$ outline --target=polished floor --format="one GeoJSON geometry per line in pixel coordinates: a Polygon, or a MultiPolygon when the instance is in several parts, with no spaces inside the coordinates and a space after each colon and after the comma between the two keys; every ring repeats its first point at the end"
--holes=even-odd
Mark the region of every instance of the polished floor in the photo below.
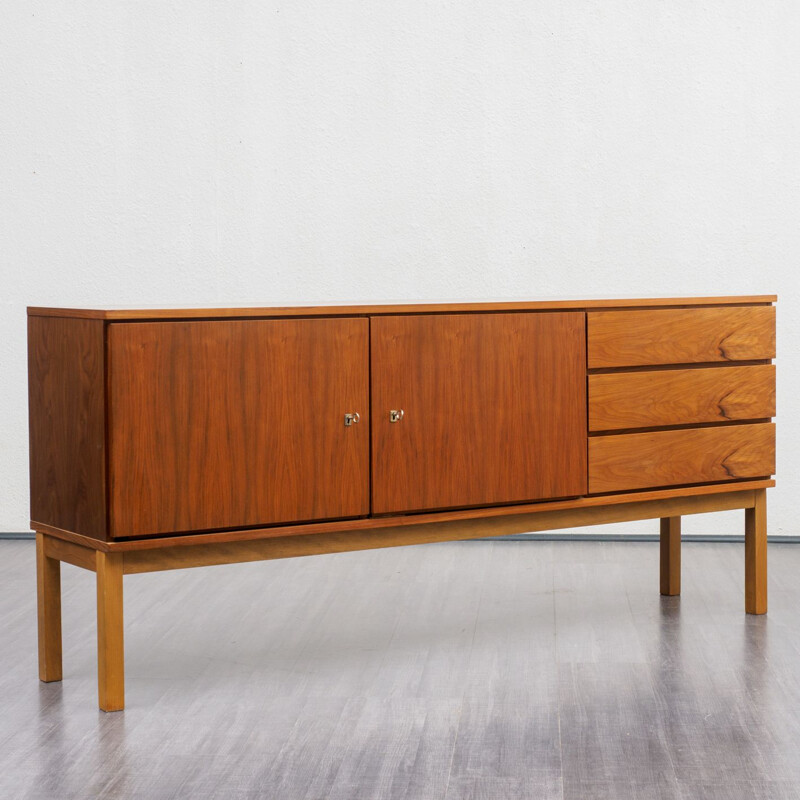
{"type": "Polygon", "coordinates": [[[476,800],[644,800],[670,798],[705,800],[783,800],[800,798],[800,545],[770,544],[770,614],[763,618],[743,614],[743,544],[684,543],[683,598],[659,597],[657,543],[517,542],[451,543],[126,577],[127,710],[106,715],[96,709],[93,574],[63,566],[64,682],[45,686],[36,678],[34,545],[26,541],[1,541],[0,551],[0,798],[202,798],[476,800]]]}

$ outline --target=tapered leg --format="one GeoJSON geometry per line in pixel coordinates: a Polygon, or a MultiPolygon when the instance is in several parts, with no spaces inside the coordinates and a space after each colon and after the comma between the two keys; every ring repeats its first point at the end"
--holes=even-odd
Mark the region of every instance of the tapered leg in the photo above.
{"type": "Polygon", "coordinates": [[[668,596],[680,595],[681,586],[681,517],[673,517],[661,518],[660,523],[660,594],[668,596]]]}
{"type": "Polygon", "coordinates": [[[750,614],[765,614],[767,610],[767,546],[766,489],[755,490],[755,507],[745,509],[745,611],[750,614]]]}
{"type": "Polygon", "coordinates": [[[124,709],[124,652],[123,629],[123,567],[122,554],[96,551],[98,663],[98,680],[99,708],[104,711],[115,711],[124,709]]]}
{"type": "Polygon", "coordinates": [[[37,532],[36,537],[38,632],[39,677],[42,682],[62,681],[62,650],[60,562],[45,555],[45,535],[37,532]]]}

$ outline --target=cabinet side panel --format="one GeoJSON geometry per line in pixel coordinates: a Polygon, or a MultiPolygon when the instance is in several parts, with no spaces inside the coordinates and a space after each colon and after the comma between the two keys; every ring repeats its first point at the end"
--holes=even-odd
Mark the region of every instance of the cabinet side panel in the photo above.
{"type": "Polygon", "coordinates": [[[104,321],[98,320],[30,316],[28,322],[29,434],[30,454],[30,511],[32,520],[100,539],[106,539],[105,421],[104,356],[104,321]]]}

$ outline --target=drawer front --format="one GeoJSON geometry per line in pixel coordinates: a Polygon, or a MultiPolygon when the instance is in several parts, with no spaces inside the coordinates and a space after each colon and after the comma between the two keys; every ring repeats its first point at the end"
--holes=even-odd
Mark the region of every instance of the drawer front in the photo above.
{"type": "Polygon", "coordinates": [[[588,368],[606,368],[632,366],[771,359],[775,357],[775,308],[771,306],[728,307],[591,312],[587,313],[588,368]]]}
{"type": "Polygon", "coordinates": [[[633,490],[644,488],[765,477],[775,473],[775,426],[772,422],[751,424],[600,436],[589,438],[589,492],[593,494],[633,490]]]}
{"type": "Polygon", "coordinates": [[[756,365],[649,371],[589,375],[589,431],[598,431],[760,419],[775,416],[775,365],[756,365]]]}

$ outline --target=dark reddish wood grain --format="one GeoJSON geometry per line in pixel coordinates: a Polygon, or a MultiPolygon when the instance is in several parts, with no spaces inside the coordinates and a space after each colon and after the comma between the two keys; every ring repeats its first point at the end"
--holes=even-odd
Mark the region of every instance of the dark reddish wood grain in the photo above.
{"type": "Polygon", "coordinates": [[[134,323],[109,325],[111,531],[115,537],[360,516],[369,513],[369,462],[368,321],[364,319],[249,320],[134,323]],[[357,411],[362,421],[345,428],[344,414],[357,411]]]}
{"type": "Polygon", "coordinates": [[[549,313],[382,317],[371,320],[373,471],[373,512],[382,513],[504,503],[579,495],[586,491],[585,319],[582,313],[549,313]],[[399,423],[389,423],[389,410],[404,409],[404,418],[399,423]]]}
{"type": "Polygon", "coordinates": [[[106,539],[106,518],[104,376],[104,323],[98,320],[28,317],[28,366],[31,517],[34,521],[80,532],[87,536],[106,539]]]}

